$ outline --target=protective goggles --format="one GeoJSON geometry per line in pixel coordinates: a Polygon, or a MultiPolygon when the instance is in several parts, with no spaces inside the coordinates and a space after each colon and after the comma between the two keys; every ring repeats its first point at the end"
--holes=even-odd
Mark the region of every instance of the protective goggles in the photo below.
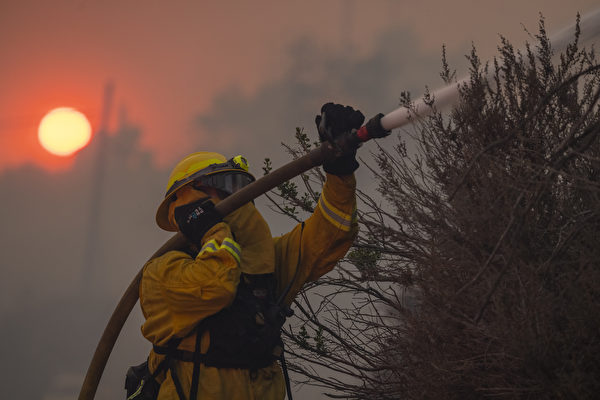
{"type": "Polygon", "coordinates": [[[225,162],[217,164],[212,164],[180,180],[175,181],[165,196],[167,197],[181,187],[193,181],[193,187],[198,189],[202,186],[207,186],[222,190],[227,194],[231,194],[254,181],[255,179],[248,171],[248,167],[246,159],[241,156],[237,156],[225,162]]]}
{"type": "Polygon", "coordinates": [[[224,172],[206,176],[201,176],[193,181],[192,185],[195,189],[202,190],[202,187],[211,187],[222,191],[229,195],[234,193],[254,181],[254,178],[247,173],[227,171],[229,172],[224,172]]]}

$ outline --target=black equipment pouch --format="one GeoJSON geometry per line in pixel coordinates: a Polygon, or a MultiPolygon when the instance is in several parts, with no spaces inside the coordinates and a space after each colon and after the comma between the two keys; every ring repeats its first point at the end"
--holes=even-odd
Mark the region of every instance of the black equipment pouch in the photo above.
{"type": "Polygon", "coordinates": [[[285,320],[290,314],[291,310],[287,307],[275,304],[274,295],[276,283],[273,274],[254,275],[242,274],[235,298],[231,306],[210,317],[206,318],[200,325],[198,335],[207,329],[210,333],[210,345],[207,353],[201,356],[201,360],[205,365],[220,368],[238,368],[255,370],[266,367],[279,358],[283,345],[280,335],[281,328],[285,320]]]}
{"type": "Polygon", "coordinates": [[[148,363],[147,361],[139,365],[130,367],[127,372],[125,382],[125,387],[127,395],[126,400],[157,400],[160,384],[155,380],[156,373],[152,374],[148,368],[148,363]]]}

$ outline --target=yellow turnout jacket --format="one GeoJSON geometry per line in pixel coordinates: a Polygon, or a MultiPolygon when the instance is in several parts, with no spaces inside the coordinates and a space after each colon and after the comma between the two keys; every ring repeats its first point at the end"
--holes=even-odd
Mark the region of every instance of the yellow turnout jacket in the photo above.
{"type": "MultiPolygon", "coordinates": [[[[230,305],[234,299],[241,272],[252,273],[274,272],[280,294],[293,278],[293,284],[285,302],[289,305],[305,283],[317,279],[332,269],[348,250],[357,232],[355,214],[356,208],[354,175],[341,177],[328,175],[321,196],[313,214],[305,221],[304,228],[299,223],[291,232],[272,239],[266,225],[252,204],[242,207],[238,219],[228,219],[212,227],[203,238],[202,247],[195,259],[183,251],[171,251],[145,264],[140,289],[140,303],[146,320],[142,327],[142,334],[155,345],[164,346],[174,337],[184,338],[177,348],[193,352],[195,343],[194,327],[203,319],[230,305]],[[268,240],[260,240],[262,225],[267,228],[263,233],[268,240]],[[245,243],[249,243],[245,252],[245,243]]],[[[201,364],[197,399],[266,400],[277,400],[285,398],[285,384],[279,364],[275,363],[252,374],[245,369],[207,367],[201,364]]],[[[158,377],[162,381],[158,400],[175,400],[179,398],[170,372],[166,371],[158,377]]],[[[193,362],[177,361],[175,368],[185,394],[189,396],[193,367],[193,362]]],[[[154,371],[164,356],[151,352],[149,358],[150,371],[154,371]]],[[[201,352],[205,353],[210,345],[209,333],[205,332],[201,339],[201,352]]]]}

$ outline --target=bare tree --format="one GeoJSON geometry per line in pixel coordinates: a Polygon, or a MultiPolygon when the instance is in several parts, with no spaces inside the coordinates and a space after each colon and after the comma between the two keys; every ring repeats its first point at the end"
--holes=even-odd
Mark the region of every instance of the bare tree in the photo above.
{"type": "MultiPolygon", "coordinates": [[[[340,268],[307,288],[295,306],[296,316],[284,332],[292,366],[310,384],[322,386],[330,397],[365,399],[495,398],[594,398],[600,390],[600,246],[596,235],[600,230],[600,111],[600,69],[593,51],[578,48],[579,30],[564,54],[554,55],[541,19],[535,47],[516,52],[508,41],[501,39],[499,60],[483,65],[474,48],[469,56],[471,81],[461,89],[461,103],[448,115],[435,110],[435,99],[430,99],[434,115],[418,123],[417,133],[402,132],[393,150],[380,147],[372,171],[379,183],[378,197],[359,192],[361,233],[340,268]],[[490,69],[493,79],[484,79],[490,69]]],[[[297,219],[314,208],[324,176],[314,170],[297,183],[288,183],[269,195],[276,210],[297,219]]],[[[307,152],[312,145],[301,129],[297,131],[298,146],[285,146],[294,158],[307,152]]],[[[454,79],[444,57],[441,77],[448,82],[454,79]]],[[[402,95],[403,102],[410,108],[409,95],[402,95]]]]}

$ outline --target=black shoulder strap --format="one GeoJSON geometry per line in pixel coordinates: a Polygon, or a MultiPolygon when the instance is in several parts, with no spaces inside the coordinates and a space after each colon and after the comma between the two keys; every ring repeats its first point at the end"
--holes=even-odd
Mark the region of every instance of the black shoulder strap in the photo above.
{"type": "Polygon", "coordinates": [[[292,395],[290,380],[286,362],[285,357],[284,355],[285,351],[283,348],[280,357],[280,362],[284,376],[285,383],[286,387],[287,395],[288,400],[293,400],[292,395]]]}
{"type": "Polygon", "coordinates": [[[194,355],[194,361],[192,379],[190,393],[190,400],[196,400],[197,396],[199,380],[199,372],[201,360],[200,349],[201,338],[203,331],[197,328],[196,333],[196,337],[194,355]]]}
{"type": "MultiPolygon", "coordinates": [[[[181,342],[183,338],[172,338],[169,342],[165,352],[165,347],[154,346],[155,351],[157,351],[161,354],[165,354],[165,358],[159,365],[158,371],[163,368],[163,363],[167,366],[170,371],[178,396],[180,400],[186,400],[184,391],[176,371],[176,367],[177,357],[172,356],[178,352],[177,348],[181,342]]],[[[199,329],[195,329],[196,335],[194,354],[193,363],[194,361],[193,372],[189,400],[196,400],[197,396],[199,380],[199,372],[201,360],[200,347],[201,338],[203,331],[199,329]]]]}
{"type": "Polygon", "coordinates": [[[160,354],[165,356],[156,369],[153,374],[153,378],[165,368],[171,371],[171,375],[178,395],[181,400],[186,400],[181,384],[176,373],[175,364],[177,360],[176,354],[178,351],[178,346],[184,338],[173,337],[168,343],[166,347],[154,345],[152,346],[156,354],[160,354]]]}
{"type": "Polygon", "coordinates": [[[160,372],[169,367],[169,359],[172,359],[174,352],[176,352],[178,346],[182,340],[182,338],[173,337],[168,343],[166,347],[159,346],[157,345],[153,345],[153,349],[155,353],[161,355],[166,355],[163,359],[158,365],[156,369],[152,374],[152,378],[156,378],[160,372]]]}
{"type": "Polygon", "coordinates": [[[181,383],[176,372],[176,360],[174,359],[170,359],[169,362],[169,368],[171,372],[171,376],[175,386],[176,390],[177,393],[180,400],[186,400],[186,398],[182,388],[181,383]]]}

